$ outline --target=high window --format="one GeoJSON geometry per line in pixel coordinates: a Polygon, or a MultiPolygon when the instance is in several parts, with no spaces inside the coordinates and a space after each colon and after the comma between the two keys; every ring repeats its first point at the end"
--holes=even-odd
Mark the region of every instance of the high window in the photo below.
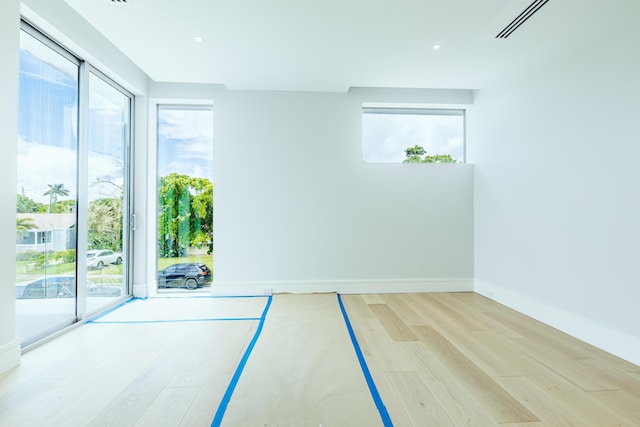
{"type": "Polygon", "coordinates": [[[363,158],[365,162],[384,163],[465,163],[465,117],[464,110],[448,109],[396,108],[363,108],[362,122],[363,142],[363,158]]]}
{"type": "Polygon", "coordinates": [[[211,106],[184,106],[160,105],[157,112],[158,124],[157,132],[158,208],[157,250],[158,256],[158,266],[157,281],[159,291],[192,290],[210,288],[213,275],[213,130],[213,112],[211,106]]]}
{"type": "Polygon", "coordinates": [[[130,145],[130,120],[132,97],[97,71],[24,22],[20,37],[20,63],[17,204],[16,213],[16,336],[24,347],[103,308],[121,301],[128,293],[126,264],[129,238],[126,227],[128,215],[128,152],[130,145]],[[114,256],[92,259],[93,249],[111,252],[114,256]]]}

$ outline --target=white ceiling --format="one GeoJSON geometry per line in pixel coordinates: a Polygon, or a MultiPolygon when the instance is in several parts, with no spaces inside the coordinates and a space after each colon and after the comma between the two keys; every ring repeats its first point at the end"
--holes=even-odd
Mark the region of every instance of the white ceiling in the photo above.
{"type": "Polygon", "coordinates": [[[585,0],[552,0],[507,39],[495,39],[497,33],[530,4],[531,0],[144,0],[129,0],[124,4],[110,0],[64,0],[106,37],[155,81],[223,84],[232,89],[329,91],[343,92],[354,86],[479,89],[519,67],[526,67],[552,46],[551,40],[566,26],[573,7],[584,5],[585,0]],[[204,41],[198,44],[192,39],[197,35],[204,41]],[[436,51],[432,48],[436,42],[443,47],[436,51]]]}

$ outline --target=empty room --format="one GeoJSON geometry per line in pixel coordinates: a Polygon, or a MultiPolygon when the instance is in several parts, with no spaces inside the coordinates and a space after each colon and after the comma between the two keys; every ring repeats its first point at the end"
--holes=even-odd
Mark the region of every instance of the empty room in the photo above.
{"type": "Polygon", "coordinates": [[[640,117],[640,2],[633,0],[347,1],[3,0],[0,10],[0,136],[5,157],[0,226],[0,426],[498,426],[640,426],[640,284],[640,195],[640,139],[636,128],[640,117]]]}

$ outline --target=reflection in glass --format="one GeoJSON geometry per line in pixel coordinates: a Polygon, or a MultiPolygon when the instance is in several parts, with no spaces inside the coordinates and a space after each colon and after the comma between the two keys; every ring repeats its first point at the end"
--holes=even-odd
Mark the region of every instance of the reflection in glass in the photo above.
{"type": "Polygon", "coordinates": [[[76,212],[77,186],[76,182],[77,166],[78,64],[64,56],[25,32],[21,30],[19,108],[17,212],[16,219],[16,337],[24,345],[36,340],[50,331],[74,322],[76,317],[75,284],[76,212]]]}
{"type": "Polygon", "coordinates": [[[211,287],[213,264],[213,116],[211,107],[183,106],[161,106],[158,110],[158,239],[158,285],[159,289],[184,290],[193,290],[211,287]]]}
{"type": "Polygon", "coordinates": [[[87,240],[88,244],[87,261],[87,313],[93,312],[126,294],[124,268],[126,237],[123,232],[125,205],[124,201],[125,187],[125,154],[129,138],[130,98],[91,72],[89,76],[88,155],[88,221],[87,240]]]}

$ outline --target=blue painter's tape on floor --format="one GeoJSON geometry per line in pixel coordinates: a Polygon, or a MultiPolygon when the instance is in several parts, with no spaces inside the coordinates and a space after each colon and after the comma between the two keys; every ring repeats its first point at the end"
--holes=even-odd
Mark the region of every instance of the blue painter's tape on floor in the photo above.
{"type": "Polygon", "coordinates": [[[340,295],[338,294],[337,296],[340,308],[344,318],[346,326],[348,331],[364,376],[375,404],[380,414],[384,427],[390,427],[394,426],[392,422],[385,406],[381,398],[367,365],[359,345],[345,309],[340,295]]]}
{"type": "Polygon", "coordinates": [[[125,301],[101,313],[96,317],[85,323],[98,323],[97,320],[103,317],[124,306],[136,301],[142,300],[142,298],[132,298],[130,299],[125,301]]]}
{"type": "Polygon", "coordinates": [[[268,296],[268,300],[253,338],[240,361],[236,370],[219,405],[211,424],[212,427],[219,427],[221,424],[228,405],[239,380],[243,370],[258,339],[264,326],[265,320],[272,301],[272,296],[268,296]]]}
{"type": "Polygon", "coordinates": [[[161,295],[159,296],[149,297],[149,299],[188,299],[193,298],[216,299],[232,299],[255,298],[267,298],[271,295],[199,295],[177,296],[165,296],[161,295]]]}
{"type": "Polygon", "coordinates": [[[158,320],[118,321],[93,321],[90,323],[99,324],[133,324],[156,323],[173,323],[196,322],[225,321],[258,321],[262,318],[252,317],[243,317],[241,318],[207,318],[185,319],[162,320],[158,320]]]}

